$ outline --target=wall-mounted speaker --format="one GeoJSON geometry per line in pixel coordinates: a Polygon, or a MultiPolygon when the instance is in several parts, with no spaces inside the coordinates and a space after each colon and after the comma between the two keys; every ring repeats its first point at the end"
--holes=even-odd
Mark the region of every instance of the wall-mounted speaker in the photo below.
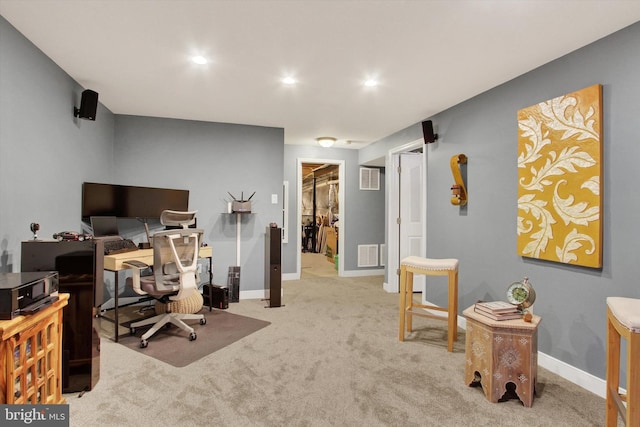
{"type": "Polygon", "coordinates": [[[425,144],[432,143],[434,142],[438,139],[438,135],[434,133],[432,121],[431,120],[427,120],[422,122],[423,133],[425,144]]]}
{"type": "Polygon", "coordinates": [[[74,107],[74,116],[84,119],[95,121],[98,102],[98,93],[94,91],[87,89],[82,92],[80,108],[74,107]]]}

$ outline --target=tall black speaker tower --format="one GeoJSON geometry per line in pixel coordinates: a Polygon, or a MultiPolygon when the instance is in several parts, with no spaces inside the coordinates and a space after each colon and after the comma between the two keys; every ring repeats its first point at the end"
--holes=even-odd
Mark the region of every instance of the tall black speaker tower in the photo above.
{"type": "Polygon", "coordinates": [[[277,227],[267,227],[265,238],[265,290],[269,288],[269,303],[268,307],[281,307],[281,253],[282,229],[277,227]]]}

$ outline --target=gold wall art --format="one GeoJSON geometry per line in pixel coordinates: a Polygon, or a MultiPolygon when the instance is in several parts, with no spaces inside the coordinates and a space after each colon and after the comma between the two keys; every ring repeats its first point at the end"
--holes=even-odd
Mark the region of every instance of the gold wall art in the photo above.
{"type": "Polygon", "coordinates": [[[598,84],[519,110],[518,115],[518,192],[517,253],[522,256],[595,268],[602,267],[602,223],[601,219],[602,185],[602,87],[598,84]]]}
{"type": "Polygon", "coordinates": [[[461,172],[461,165],[467,163],[467,157],[463,154],[458,154],[451,157],[450,162],[451,171],[454,178],[454,183],[450,190],[452,190],[451,203],[458,206],[465,206],[467,202],[467,192],[461,172]]]}

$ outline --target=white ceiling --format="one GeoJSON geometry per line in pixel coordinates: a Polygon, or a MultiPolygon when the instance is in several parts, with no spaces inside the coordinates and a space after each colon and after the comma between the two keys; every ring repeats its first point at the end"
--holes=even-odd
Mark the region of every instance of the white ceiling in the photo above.
{"type": "Polygon", "coordinates": [[[84,87],[98,91],[100,102],[114,113],[279,127],[284,128],[286,144],[312,144],[318,136],[338,137],[338,147],[357,148],[384,137],[640,20],[640,0],[474,0],[375,1],[175,0],[0,0],[0,14],[84,87]],[[191,55],[205,55],[211,63],[200,67],[190,62],[191,55]],[[364,78],[377,77],[381,84],[373,89],[361,86],[364,78]],[[288,73],[300,81],[293,88],[279,82],[288,73]],[[347,145],[346,141],[364,142],[347,145]]]}

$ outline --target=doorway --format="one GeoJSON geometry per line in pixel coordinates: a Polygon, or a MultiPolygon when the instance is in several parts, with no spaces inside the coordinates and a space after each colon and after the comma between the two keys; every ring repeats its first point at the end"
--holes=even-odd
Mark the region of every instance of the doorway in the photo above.
{"type": "MultiPolygon", "coordinates": [[[[387,157],[386,164],[387,171],[394,171],[389,174],[388,194],[387,241],[388,250],[387,255],[387,280],[384,285],[385,290],[389,292],[399,292],[399,270],[401,258],[411,255],[426,257],[426,154],[423,149],[424,141],[420,139],[390,151],[387,157]]],[[[424,276],[415,276],[414,281],[414,290],[421,290],[425,282],[424,276]]]]}
{"type": "Polygon", "coordinates": [[[340,259],[344,230],[341,212],[344,212],[344,197],[343,193],[344,161],[313,159],[298,159],[298,264],[298,277],[334,277],[342,275],[344,260],[340,259]]]}

